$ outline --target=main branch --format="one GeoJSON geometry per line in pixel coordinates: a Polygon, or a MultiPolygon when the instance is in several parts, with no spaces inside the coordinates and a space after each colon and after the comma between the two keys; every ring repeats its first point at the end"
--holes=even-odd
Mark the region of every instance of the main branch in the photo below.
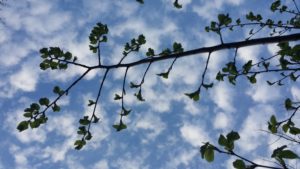
{"type": "Polygon", "coordinates": [[[292,34],[283,36],[270,37],[260,38],[249,40],[234,42],[228,43],[224,43],[219,45],[208,47],[199,48],[187,51],[180,53],[171,54],[167,56],[151,57],[143,59],[133,62],[121,64],[122,63],[111,65],[100,65],[92,67],[90,69],[103,68],[105,69],[110,68],[131,67],[136,66],[142,64],[155,62],[164,60],[177,58],[189,56],[197,54],[206,53],[210,53],[221,50],[235,48],[239,48],[243,47],[259,45],[266,44],[276,43],[288,41],[295,41],[300,40],[300,33],[294,33],[296,34],[292,34]]]}

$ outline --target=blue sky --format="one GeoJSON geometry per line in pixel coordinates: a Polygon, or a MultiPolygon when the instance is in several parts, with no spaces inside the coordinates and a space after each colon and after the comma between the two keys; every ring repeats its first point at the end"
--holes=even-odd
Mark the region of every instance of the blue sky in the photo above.
{"type": "MultiPolygon", "coordinates": [[[[214,88],[201,93],[201,100],[195,103],[183,94],[195,90],[200,82],[206,55],[199,55],[178,60],[170,74],[169,79],[163,79],[155,75],[168,69],[171,61],[156,62],[150,69],[143,87],[143,95],[147,102],[138,102],[133,95],[136,91],[129,88],[129,81],[139,82],[146,65],[137,66],[129,70],[125,105],[134,111],[124,120],[128,126],[126,130],[117,133],[111,126],[119,120],[120,103],[113,100],[114,94],[121,92],[124,69],[111,71],[105,83],[97,113],[102,119],[101,123],[92,126],[93,139],[81,150],[75,151],[73,144],[77,137],[76,131],[79,125],[78,119],[93,112],[87,105],[89,100],[96,97],[103,71],[91,71],[70,93],[59,101],[63,111],[58,113],[48,112],[49,121],[38,129],[25,131],[21,133],[16,130],[17,123],[23,120],[23,109],[41,97],[55,98],[52,92],[53,86],[67,87],[74,79],[82,74],[83,70],[72,66],[66,71],[41,71],[38,66],[41,61],[38,51],[42,47],[58,46],[76,55],[81,63],[94,66],[98,58],[90,52],[88,36],[90,31],[97,22],[106,23],[109,28],[108,43],[101,47],[103,63],[110,64],[119,62],[125,42],[141,34],[145,35],[147,44],[141,49],[141,53],[130,56],[125,62],[138,60],[149,46],[157,51],[171,46],[174,41],[181,42],[185,50],[218,44],[220,39],[214,34],[206,33],[204,29],[220,13],[229,12],[231,16],[243,17],[250,10],[271,17],[268,1],[255,0],[251,1],[239,0],[178,0],[184,7],[179,10],[173,9],[173,0],[147,1],[141,6],[133,0],[116,1],[108,0],[26,0],[22,1],[8,0],[8,5],[0,12],[5,24],[0,24],[0,120],[2,124],[0,128],[0,169],[66,168],[75,169],[99,169],[120,168],[124,169],[155,168],[232,168],[231,163],[235,159],[216,153],[216,161],[210,164],[200,158],[199,148],[206,140],[216,144],[218,136],[234,130],[240,132],[241,138],[237,144],[237,152],[263,164],[269,164],[265,157],[269,157],[271,150],[282,144],[283,139],[273,143],[276,138],[259,131],[267,128],[266,122],[273,113],[283,117],[287,115],[282,104],[286,96],[300,101],[300,90],[299,83],[288,83],[283,87],[269,87],[265,81],[277,79],[275,75],[259,76],[256,85],[250,85],[245,78],[238,79],[238,86],[233,86],[227,82],[215,82],[214,88]]],[[[278,48],[275,44],[238,49],[238,62],[243,63],[250,59],[257,60],[266,54],[274,54],[278,48]]],[[[207,81],[213,81],[215,76],[227,59],[233,57],[234,49],[213,53],[207,74],[207,81]]],[[[224,38],[225,42],[240,40],[247,36],[249,29],[245,28],[234,33],[225,33],[224,38]]],[[[295,147],[296,151],[300,152],[299,148],[295,147]]],[[[300,119],[296,117],[298,124],[300,119]]]]}

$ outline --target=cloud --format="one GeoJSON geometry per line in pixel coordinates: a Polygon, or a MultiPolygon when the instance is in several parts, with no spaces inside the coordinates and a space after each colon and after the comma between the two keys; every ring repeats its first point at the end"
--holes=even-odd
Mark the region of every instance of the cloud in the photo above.
{"type": "Polygon", "coordinates": [[[28,65],[23,65],[21,69],[16,73],[11,76],[10,77],[10,83],[14,88],[28,92],[33,91],[35,90],[38,79],[38,74],[32,66],[33,65],[26,64],[28,65]]]}
{"type": "Polygon", "coordinates": [[[233,127],[232,121],[232,117],[228,114],[223,112],[219,112],[215,117],[213,122],[214,128],[219,129],[223,129],[223,130],[228,128],[229,127],[233,127]]]}
{"type": "Polygon", "coordinates": [[[273,101],[274,101],[280,98],[282,94],[281,95],[280,88],[277,87],[279,86],[272,86],[268,85],[265,79],[259,76],[257,78],[257,83],[253,85],[247,90],[246,89],[246,94],[250,96],[252,99],[253,100],[258,103],[267,103],[273,101]]]}
{"type": "Polygon", "coordinates": [[[100,160],[100,161],[94,164],[93,169],[109,169],[109,166],[107,160],[100,160]]]}
{"type": "Polygon", "coordinates": [[[291,93],[293,97],[294,100],[296,101],[300,101],[300,89],[298,87],[294,86],[292,86],[291,89],[291,93]]]}
{"type": "Polygon", "coordinates": [[[197,13],[199,17],[206,19],[211,21],[216,18],[216,15],[211,15],[213,14],[217,14],[223,9],[226,4],[230,5],[234,5],[235,6],[239,5],[244,1],[242,0],[215,0],[211,1],[200,1],[202,2],[198,5],[194,5],[193,8],[193,12],[197,13]]]}
{"type": "Polygon", "coordinates": [[[182,164],[186,167],[187,167],[196,156],[199,152],[200,151],[193,149],[189,149],[191,150],[183,150],[179,151],[179,153],[174,154],[170,155],[170,160],[167,161],[166,164],[165,168],[178,168],[178,166],[182,164]]]}
{"type": "Polygon", "coordinates": [[[148,113],[138,116],[134,123],[134,129],[135,131],[145,133],[146,136],[147,137],[142,140],[143,143],[148,143],[149,141],[153,141],[156,137],[164,131],[166,127],[166,125],[161,119],[158,115],[154,115],[152,112],[148,112],[148,113]],[[142,130],[145,130],[145,132],[140,131],[142,130]]]}
{"type": "Polygon", "coordinates": [[[203,145],[203,142],[206,142],[210,140],[209,136],[208,135],[205,130],[201,127],[194,125],[186,123],[180,128],[180,133],[182,138],[187,142],[193,146],[195,147],[199,147],[199,146],[203,145]]]}
{"type": "Polygon", "coordinates": [[[219,108],[223,109],[226,112],[232,112],[236,111],[235,107],[233,105],[233,99],[235,95],[235,92],[231,86],[230,87],[228,83],[217,83],[219,84],[215,85],[213,89],[211,90],[210,95],[211,98],[219,108]]]}
{"type": "Polygon", "coordinates": [[[243,152],[247,152],[255,150],[258,146],[266,144],[266,137],[262,137],[266,134],[265,133],[259,130],[265,130],[267,127],[266,123],[270,117],[275,112],[273,108],[271,106],[267,105],[261,105],[263,104],[255,106],[249,109],[249,114],[246,118],[241,124],[243,124],[241,129],[239,132],[241,138],[237,143],[239,147],[243,152]]]}
{"type": "Polygon", "coordinates": [[[127,153],[122,156],[118,156],[120,157],[115,160],[115,161],[111,163],[111,166],[115,168],[130,169],[138,169],[142,168],[144,169],[148,169],[149,167],[148,165],[144,164],[147,157],[148,156],[147,153],[143,153],[143,152],[137,156],[137,154],[135,154],[127,153]]]}

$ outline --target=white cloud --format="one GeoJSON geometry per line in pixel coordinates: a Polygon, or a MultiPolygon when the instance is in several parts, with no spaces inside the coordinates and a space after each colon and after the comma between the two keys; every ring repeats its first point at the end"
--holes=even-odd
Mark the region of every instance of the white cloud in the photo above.
{"type": "Polygon", "coordinates": [[[211,89],[210,96],[211,98],[219,108],[223,109],[226,112],[234,112],[235,110],[234,106],[232,105],[234,100],[233,99],[235,95],[235,91],[232,88],[228,83],[219,83],[215,85],[213,89],[211,89]]]}
{"type": "Polygon", "coordinates": [[[258,55],[260,54],[261,50],[262,47],[260,46],[250,46],[248,47],[239,48],[238,50],[238,54],[237,59],[241,61],[243,62],[241,63],[246,63],[250,60],[252,60],[253,63],[257,63],[258,61],[258,55]]]}
{"type": "Polygon", "coordinates": [[[216,15],[211,15],[214,14],[218,14],[221,9],[227,4],[231,5],[235,5],[235,6],[239,5],[244,1],[242,0],[213,0],[211,1],[201,1],[201,4],[193,6],[193,12],[197,13],[199,16],[200,17],[210,20],[210,21],[216,18],[216,15]]]}
{"type": "Polygon", "coordinates": [[[281,94],[280,90],[281,89],[276,86],[272,86],[268,85],[265,79],[259,76],[257,78],[257,83],[251,86],[246,92],[246,94],[250,96],[255,102],[262,103],[267,103],[271,101],[274,101],[280,98],[282,94],[281,94]]]}
{"type": "Polygon", "coordinates": [[[108,163],[107,160],[102,160],[98,162],[94,165],[93,169],[109,169],[108,163]]]}
{"type": "Polygon", "coordinates": [[[144,162],[148,154],[143,152],[139,154],[134,154],[134,155],[130,153],[127,153],[122,156],[117,156],[121,158],[119,158],[115,161],[111,163],[112,166],[116,168],[129,169],[141,169],[139,168],[147,169],[150,167],[146,165],[145,166],[144,162]]]}
{"type": "Polygon", "coordinates": [[[227,129],[229,127],[233,127],[231,116],[228,114],[223,112],[219,112],[219,114],[218,112],[214,119],[213,126],[214,124],[214,128],[219,129],[227,129]]]}
{"type": "Polygon", "coordinates": [[[146,138],[145,138],[141,141],[144,143],[148,143],[148,142],[153,140],[166,128],[166,124],[162,121],[158,115],[154,115],[153,112],[148,113],[141,115],[136,119],[134,130],[135,130],[138,132],[146,133],[146,138]],[[145,130],[147,132],[142,132],[141,130],[145,130]]]}
{"type": "Polygon", "coordinates": [[[10,77],[10,84],[17,89],[18,89],[29,92],[29,91],[33,91],[35,90],[38,79],[38,73],[34,70],[37,70],[31,66],[33,65],[26,64],[28,65],[23,65],[21,69],[16,73],[11,76],[10,77]]]}
{"type": "Polygon", "coordinates": [[[300,101],[300,89],[298,87],[294,86],[292,87],[291,88],[291,93],[293,97],[294,100],[296,101],[300,101]]]}
{"type": "Polygon", "coordinates": [[[170,160],[166,162],[166,167],[164,168],[178,168],[178,166],[182,164],[186,166],[188,166],[192,159],[193,160],[199,152],[198,150],[193,149],[191,150],[181,150],[178,154],[174,154],[170,155],[170,160]]]}
{"type": "Polygon", "coordinates": [[[186,123],[180,129],[181,136],[184,140],[190,144],[195,147],[199,147],[199,146],[203,145],[203,142],[206,142],[210,140],[208,133],[206,133],[203,129],[198,126],[186,123]]]}
{"type": "Polygon", "coordinates": [[[272,107],[267,105],[258,105],[254,107],[249,109],[249,114],[246,119],[242,122],[243,126],[239,132],[241,138],[237,143],[241,150],[245,152],[251,151],[256,149],[257,147],[261,145],[266,144],[266,140],[265,133],[259,130],[265,130],[267,127],[266,123],[272,114],[274,114],[274,111],[272,107]]]}

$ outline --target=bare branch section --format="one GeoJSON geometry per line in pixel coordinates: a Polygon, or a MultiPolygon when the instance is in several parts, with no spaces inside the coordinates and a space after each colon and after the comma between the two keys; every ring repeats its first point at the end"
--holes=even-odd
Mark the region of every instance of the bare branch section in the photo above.
{"type": "Polygon", "coordinates": [[[226,49],[239,48],[250,46],[260,45],[265,44],[269,44],[282,42],[289,41],[296,41],[300,40],[300,33],[295,33],[297,34],[293,34],[282,36],[271,37],[259,38],[246,41],[241,41],[229,43],[226,43],[214,46],[208,47],[199,48],[187,51],[180,53],[172,54],[162,57],[152,57],[144,59],[139,60],[134,62],[124,64],[106,65],[100,65],[89,68],[95,69],[96,68],[114,68],[127,67],[131,67],[147,63],[160,61],[164,60],[184,57],[203,53],[210,53],[226,49]]]}

